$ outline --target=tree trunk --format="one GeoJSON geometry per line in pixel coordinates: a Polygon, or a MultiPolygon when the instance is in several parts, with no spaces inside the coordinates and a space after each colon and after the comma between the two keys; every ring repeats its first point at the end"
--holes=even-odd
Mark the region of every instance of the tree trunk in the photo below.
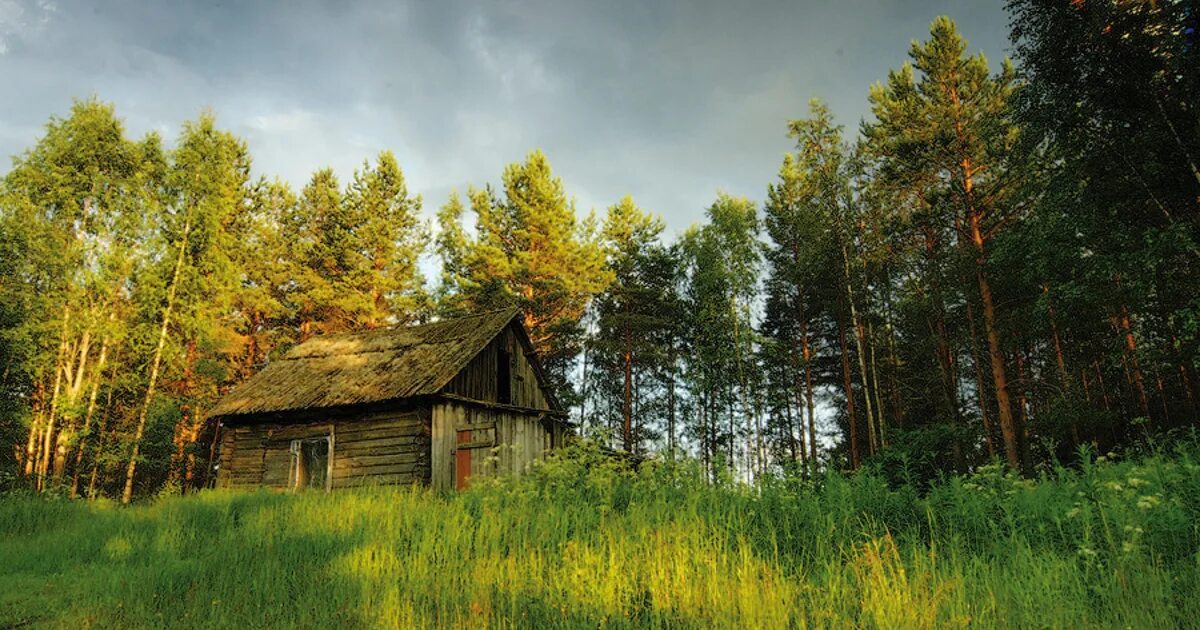
{"type": "Polygon", "coordinates": [[[979,355],[977,331],[971,303],[967,301],[966,310],[971,338],[971,353],[975,371],[977,397],[981,415],[981,419],[984,426],[985,440],[989,457],[993,459],[996,455],[994,440],[994,432],[988,411],[984,389],[985,383],[981,359],[979,355]]]}
{"type": "Polygon", "coordinates": [[[671,340],[668,355],[669,366],[668,371],[668,442],[669,457],[673,462],[675,457],[676,415],[676,404],[675,387],[676,383],[675,370],[676,365],[674,340],[671,340]]]}
{"type": "Polygon", "coordinates": [[[1008,389],[1007,377],[991,290],[984,271],[981,267],[977,271],[977,275],[983,310],[983,318],[996,400],[1001,431],[1004,442],[1007,461],[1012,469],[1020,470],[1022,458],[1021,436],[1023,429],[1013,415],[1008,389]]]}
{"type": "Polygon", "coordinates": [[[841,246],[846,294],[851,317],[851,322],[855,335],[856,351],[864,393],[864,400],[868,431],[868,452],[873,455],[876,451],[876,428],[872,402],[872,397],[864,350],[865,342],[864,338],[865,332],[862,324],[859,320],[854,299],[847,246],[843,239],[841,246]]]}
{"type": "MultiPolygon", "coordinates": [[[[1021,436],[1022,444],[1027,446],[1029,442],[1029,421],[1028,400],[1029,380],[1025,370],[1025,364],[1024,353],[1019,349],[1014,352],[1017,375],[1017,401],[1018,419],[1024,432],[1021,436]]],[[[1021,451],[1026,458],[1022,460],[1022,465],[1025,469],[1029,469],[1031,463],[1028,459],[1028,447],[1021,451]]]]}
{"type": "Polygon", "coordinates": [[[884,293],[885,302],[884,306],[886,317],[885,321],[887,332],[889,363],[889,377],[892,401],[895,414],[895,424],[898,428],[904,425],[904,402],[900,386],[898,352],[896,346],[896,338],[895,327],[893,323],[893,310],[891,298],[891,280],[889,276],[884,293]]]}
{"type": "Polygon", "coordinates": [[[1130,313],[1126,305],[1121,303],[1118,320],[1123,337],[1124,347],[1136,394],[1137,394],[1140,408],[1144,417],[1150,420],[1149,401],[1146,390],[1145,381],[1137,355],[1137,342],[1132,330],[1130,313]]]}
{"type": "Polygon", "coordinates": [[[207,488],[212,487],[212,481],[211,476],[216,458],[222,427],[222,423],[214,421],[213,436],[211,441],[208,461],[204,476],[203,487],[207,488]]]}
{"type": "Polygon", "coordinates": [[[110,371],[108,390],[106,396],[106,401],[103,408],[105,412],[97,424],[97,431],[98,435],[97,444],[93,452],[92,464],[88,484],[87,495],[88,499],[95,498],[99,466],[99,459],[102,454],[107,435],[105,431],[107,423],[107,417],[113,412],[113,399],[117,374],[116,364],[110,371]]]}
{"type": "Polygon", "coordinates": [[[185,257],[190,229],[190,215],[185,223],[170,286],[168,290],[167,302],[164,308],[158,339],[151,363],[151,369],[145,397],[139,415],[133,440],[132,450],[126,472],[125,482],[121,502],[128,505],[132,500],[134,479],[136,471],[136,466],[140,451],[140,443],[143,437],[150,406],[153,400],[163,352],[167,338],[170,319],[176,296],[178,283],[185,257]]]}
{"type": "Polygon", "coordinates": [[[959,160],[957,165],[961,170],[961,181],[963,188],[962,200],[969,226],[969,241],[974,246],[976,278],[980,292],[984,331],[986,337],[1001,431],[1005,446],[1007,463],[1014,470],[1020,470],[1024,457],[1023,428],[1013,414],[998,322],[991,287],[987,277],[987,255],[982,225],[985,210],[978,205],[974,193],[974,175],[984,166],[974,164],[969,151],[957,87],[951,84],[948,92],[954,106],[954,124],[958,145],[959,160]]]}
{"type": "Polygon", "coordinates": [[[1159,395],[1164,416],[1163,415],[1163,420],[1169,427],[1170,423],[1170,418],[1168,402],[1163,379],[1161,373],[1156,370],[1155,373],[1157,389],[1159,395]]]}
{"type": "Polygon", "coordinates": [[[78,487],[80,474],[87,437],[91,429],[91,422],[95,412],[98,394],[106,363],[109,344],[109,340],[106,336],[102,342],[95,370],[95,375],[92,385],[82,427],[80,431],[80,437],[76,448],[75,461],[72,473],[70,495],[73,499],[78,496],[78,487]]]}
{"type": "Polygon", "coordinates": [[[632,332],[627,325],[623,335],[624,351],[622,356],[624,381],[622,414],[623,418],[622,431],[624,450],[628,453],[633,453],[632,412],[632,332]]]}
{"type": "MultiPolygon", "coordinates": [[[[1008,381],[1000,335],[991,288],[987,277],[986,268],[987,258],[979,213],[973,207],[968,209],[971,239],[976,255],[976,276],[982,304],[984,330],[987,341],[1000,427],[1004,443],[1007,462],[1013,470],[1021,470],[1024,452],[1022,436],[1024,430],[1018,418],[1014,417],[1008,387],[1008,381]]],[[[971,192],[971,179],[967,178],[967,193],[971,192]]],[[[964,164],[964,170],[969,172],[969,164],[964,164]]]]}
{"type": "MultiPolygon", "coordinates": [[[[748,398],[748,387],[744,369],[740,329],[741,318],[736,300],[732,300],[730,305],[733,317],[735,354],[738,376],[738,385],[742,409],[746,423],[746,466],[748,471],[753,469],[755,465],[752,453],[757,439],[753,426],[752,410],[748,398]]],[[[734,416],[731,405],[730,414],[730,462],[732,466],[734,456],[734,416]]]]}
{"type": "Polygon", "coordinates": [[[847,408],[849,431],[849,438],[851,454],[851,468],[856,470],[860,464],[860,456],[857,432],[858,425],[848,352],[848,348],[844,320],[838,317],[838,329],[844,390],[847,403],[847,408]]]}
{"type": "Polygon", "coordinates": [[[24,452],[23,467],[23,474],[27,478],[32,476],[35,469],[36,451],[40,436],[42,417],[45,412],[45,386],[40,378],[35,387],[32,418],[24,452]]]}
{"type": "Polygon", "coordinates": [[[802,323],[802,348],[805,367],[805,388],[808,428],[809,462],[814,475],[816,471],[817,461],[817,449],[815,429],[814,395],[812,377],[812,361],[813,355],[809,335],[807,318],[802,323]]]}
{"type": "MultiPolygon", "coordinates": [[[[1051,331],[1056,363],[1064,396],[1069,398],[1072,388],[1069,373],[1067,369],[1059,331],[1057,324],[1056,312],[1053,304],[1048,304],[1047,314],[1051,331]]],[[[1070,428],[1073,442],[1077,447],[1080,443],[1080,435],[1077,422],[1072,416],[1070,428]]],[[[1048,285],[1043,284],[1043,293],[1049,294],[1048,285]]]]}
{"type": "Polygon", "coordinates": [[[64,368],[63,364],[69,346],[68,339],[70,308],[67,304],[63,306],[63,323],[60,338],[59,350],[56,358],[54,383],[52,390],[50,404],[41,433],[34,439],[33,458],[27,461],[27,474],[37,471],[36,487],[39,491],[43,489],[46,460],[44,454],[48,452],[50,440],[53,433],[58,406],[64,368]],[[39,437],[44,443],[44,448],[40,448],[36,441],[39,437]],[[33,463],[30,471],[29,463],[33,463]]]}
{"type": "MultiPolygon", "coordinates": [[[[802,444],[797,450],[798,440],[795,431],[795,426],[796,422],[793,412],[793,405],[790,395],[784,399],[783,406],[786,430],[786,435],[781,435],[781,444],[785,445],[787,449],[789,460],[794,464],[799,464],[803,467],[803,454],[804,448],[802,444]]],[[[800,416],[801,432],[803,425],[803,415],[801,410],[797,406],[796,413],[800,416]]]]}
{"type": "Polygon", "coordinates": [[[183,377],[179,390],[185,401],[181,408],[181,413],[173,432],[173,442],[175,449],[172,455],[168,472],[168,485],[180,484],[185,466],[184,462],[188,447],[194,442],[195,409],[190,402],[186,402],[194,387],[195,363],[197,359],[197,350],[195,338],[189,338],[186,344],[183,377]]]}
{"type": "MultiPolygon", "coordinates": [[[[53,458],[53,477],[56,484],[61,482],[65,474],[69,443],[74,437],[77,415],[72,411],[66,424],[56,437],[53,458]]],[[[91,343],[91,329],[85,329],[78,350],[78,359],[75,369],[75,375],[68,390],[67,400],[73,410],[84,386],[84,381],[91,343]]]]}
{"type": "Polygon", "coordinates": [[[55,384],[50,407],[41,436],[42,442],[37,454],[37,490],[44,490],[46,477],[49,471],[49,466],[51,458],[53,438],[55,434],[55,425],[62,393],[62,386],[63,374],[68,370],[67,366],[60,364],[56,366],[55,384]]]}
{"type": "MultiPolygon", "coordinates": [[[[880,389],[877,366],[877,353],[874,343],[869,343],[872,384],[875,395],[875,408],[877,411],[877,426],[879,443],[881,449],[887,447],[885,412],[880,394],[880,389]]],[[[872,327],[868,323],[868,341],[874,338],[872,327]]]]}
{"type": "Polygon", "coordinates": [[[1098,359],[1093,361],[1093,366],[1097,375],[1097,380],[1102,396],[1103,403],[1106,411],[1111,411],[1111,404],[1106,386],[1104,382],[1103,375],[1098,359]]]}

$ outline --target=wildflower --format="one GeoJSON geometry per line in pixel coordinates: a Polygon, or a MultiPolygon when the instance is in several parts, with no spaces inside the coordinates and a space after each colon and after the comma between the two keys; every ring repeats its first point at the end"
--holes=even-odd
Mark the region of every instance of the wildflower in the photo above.
{"type": "Polygon", "coordinates": [[[1066,514],[1066,518],[1073,519],[1077,517],[1081,512],[1080,508],[1077,506],[1069,510],[1066,514]]]}
{"type": "Polygon", "coordinates": [[[1137,488],[1145,486],[1149,484],[1150,482],[1140,478],[1132,477],[1127,480],[1127,482],[1130,487],[1137,488]]]}
{"type": "Polygon", "coordinates": [[[1078,553],[1081,557],[1088,558],[1093,558],[1099,555],[1097,551],[1086,546],[1082,546],[1078,548],[1078,553]]]}
{"type": "Polygon", "coordinates": [[[1114,482],[1109,482],[1105,484],[1105,488],[1106,487],[1115,492],[1119,492],[1123,490],[1123,485],[1118,482],[1112,481],[1114,482]]]}
{"type": "Polygon", "coordinates": [[[1145,495],[1140,497],[1137,503],[1137,507],[1144,510],[1152,509],[1161,503],[1161,499],[1155,495],[1145,495]]]}
{"type": "Polygon", "coordinates": [[[1127,541],[1122,544],[1122,551],[1127,554],[1134,552],[1137,548],[1136,542],[1131,541],[1127,541]]]}
{"type": "Polygon", "coordinates": [[[1126,525],[1123,530],[1127,533],[1130,533],[1135,535],[1139,535],[1143,533],[1143,529],[1140,527],[1126,525]]]}

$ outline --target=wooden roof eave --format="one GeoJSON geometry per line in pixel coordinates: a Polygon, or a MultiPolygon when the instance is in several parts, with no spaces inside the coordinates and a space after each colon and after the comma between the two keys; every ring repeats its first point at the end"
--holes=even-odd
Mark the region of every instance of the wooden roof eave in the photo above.
{"type": "Polygon", "coordinates": [[[525,415],[538,415],[545,416],[555,422],[569,426],[573,424],[568,420],[570,412],[553,409],[544,409],[480,400],[455,394],[442,392],[437,397],[443,400],[492,410],[503,411],[525,415]]]}

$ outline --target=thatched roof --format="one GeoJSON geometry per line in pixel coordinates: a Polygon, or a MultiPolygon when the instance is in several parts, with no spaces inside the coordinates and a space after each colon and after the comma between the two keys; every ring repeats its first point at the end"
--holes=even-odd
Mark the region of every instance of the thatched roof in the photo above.
{"type": "Polygon", "coordinates": [[[517,309],[506,309],[409,327],[316,337],[298,345],[281,359],[277,359],[229,393],[209,412],[209,416],[227,416],[321,408],[387,401],[436,394],[510,323],[519,319],[517,309]]]}

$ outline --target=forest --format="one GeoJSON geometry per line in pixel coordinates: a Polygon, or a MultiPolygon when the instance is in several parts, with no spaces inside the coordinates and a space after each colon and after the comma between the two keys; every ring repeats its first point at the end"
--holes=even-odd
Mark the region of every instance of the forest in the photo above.
{"type": "Polygon", "coordinates": [[[849,129],[818,99],[778,129],[791,147],[756,200],[716,192],[701,222],[678,233],[628,195],[599,210],[582,207],[539,149],[445,199],[427,200],[410,188],[399,156],[386,151],[367,157],[348,179],[322,167],[299,189],[255,170],[248,144],[205,111],[168,139],[156,131],[136,138],[103,95],[76,100],[0,175],[0,627],[427,627],[702,628],[1189,627],[1200,617],[1200,17],[1194,3],[1168,0],[1008,0],[1011,58],[985,57],[943,16],[863,94],[870,113],[849,129]],[[209,414],[217,400],[298,344],[321,335],[389,328],[500,308],[514,308],[570,416],[575,437],[517,478],[486,479],[453,494],[414,484],[323,493],[213,489],[222,428],[209,414]]]}
{"type": "Polygon", "coordinates": [[[210,485],[219,429],[205,414],[217,398],[293,345],[315,335],[398,325],[515,304],[581,434],[644,459],[694,459],[710,482],[817,476],[869,467],[896,483],[927,484],[998,461],[1023,476],[1078,462],[1081,447],[1105,454],[1195,428],[1200,336],[1200,61],[1194,8],[1185,2],[1013,2],[1009,3],[1013,58],[998,63],[972,50],[951,19],[941,17],[865,94],[871,114],[854,129],[842,128],[819,99],[779,127],[794,143],[759,201],[717,193],[700,224],[671,236],[658,216],[627,196],[603,211],[582,210],[539,150],[449,199],[430,201],[409,191],[398,157],[387,151],[368,159],[343,183],[331,169],[316,170],[300,191],[277,179],[254,176],[248,147],[207,112],[183,124],[176,138],[128,136],[116,107],[95,97],[76,101],[66,116],[52,116],[35,144],[15,157],[0,187],[0,486],[78,497],[137,498],[184,492],[210,485]]]}

